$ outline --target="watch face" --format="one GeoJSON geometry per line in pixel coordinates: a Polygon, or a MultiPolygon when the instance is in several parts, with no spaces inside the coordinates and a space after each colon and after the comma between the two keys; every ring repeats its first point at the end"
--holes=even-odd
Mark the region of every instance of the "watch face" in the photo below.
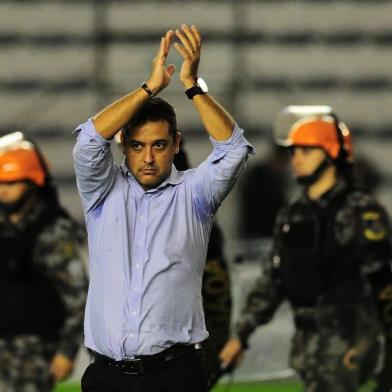
{"type": "Polygon", "coordinates": [[[206,83],[203,79],[199,77],[197,80],[197,84],[201,89],[204,93],[208,92],[208,87],[206,83]]]}

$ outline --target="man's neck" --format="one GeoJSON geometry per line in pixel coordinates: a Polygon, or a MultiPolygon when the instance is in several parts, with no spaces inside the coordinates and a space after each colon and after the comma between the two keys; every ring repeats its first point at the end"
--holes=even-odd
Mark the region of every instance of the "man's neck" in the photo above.
{"type": "Polygon", "coordinates": [[[328,191],[336,184],[337,180],[336,167],[332,166],[325,170],[323,174],[315,183],[308,187],[306,193],[310,200],[315,200],[319,199],[322,195],[328,191]]]}

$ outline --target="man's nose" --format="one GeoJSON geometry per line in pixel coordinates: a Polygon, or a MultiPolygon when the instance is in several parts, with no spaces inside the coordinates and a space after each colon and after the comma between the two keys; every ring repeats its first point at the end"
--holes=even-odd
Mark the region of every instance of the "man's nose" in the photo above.
{"type": "Polygon", "coordinates": [[[147,148],[145,149],[144,162],[147,163],[153,163],[154,161],[154,156],[152,148],[147,148]]]}

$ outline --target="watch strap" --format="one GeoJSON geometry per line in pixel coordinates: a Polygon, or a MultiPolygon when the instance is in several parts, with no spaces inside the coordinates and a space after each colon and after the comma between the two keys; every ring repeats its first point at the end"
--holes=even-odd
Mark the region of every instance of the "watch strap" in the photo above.
{"type": "Polygon", "coordinates": [[[155,98],[155,96],[146,83],[147,82],[143,82],[140,87],[145,90],[147,94],[148,94],[150,98],[155,98]]]}
{"type": "Polygon", "coordinates": [[[202,94],[206,94],[205,93],[197,84],[193,86],[185,91],[185,93],[189,99],[194,99],[192,98],[196,95],[202,94]]]}

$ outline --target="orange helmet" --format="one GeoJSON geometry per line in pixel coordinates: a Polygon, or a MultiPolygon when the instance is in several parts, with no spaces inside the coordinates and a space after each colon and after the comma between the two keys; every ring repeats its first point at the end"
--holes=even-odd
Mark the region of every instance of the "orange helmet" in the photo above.
{"type": "Polygon", "coordinates": [[[334,160],[343,159],[348,162],[353,161],[353,147],[351,134],[347,127],[344,123],[340,122],[332,115],[313,115],[302,118],[293,124],[285,144],[289,146],[320,147],[334,160]]]}
{"type": "Polygon", "coordinates": [[[15,132],[0,138],[0,182],[30,181],[40,187],[45,186],[46,173],[46,169],[38,152],[33,143],[25,139],[21,132],[15,132]]]}

